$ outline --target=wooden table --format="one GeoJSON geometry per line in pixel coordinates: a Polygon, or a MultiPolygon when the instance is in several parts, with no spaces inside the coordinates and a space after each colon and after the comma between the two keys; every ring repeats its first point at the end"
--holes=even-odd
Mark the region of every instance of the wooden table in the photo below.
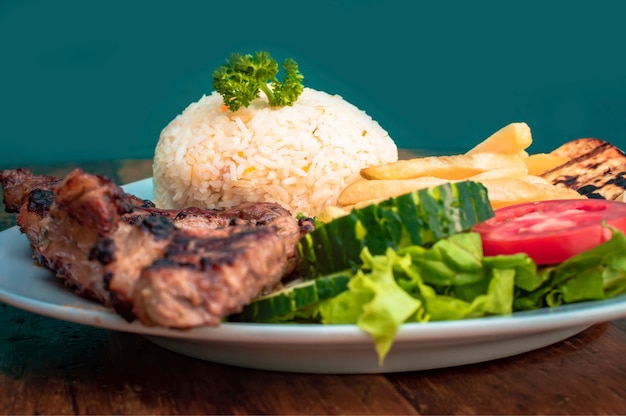
{"type": "MultiPolygon", "coordinates": [[[[163,349],[137,335],[84,326],[35,315],[0,303],[0,414],[17,414],[626,414],[626,319],[597,325],[567,340],[533,352],[485,363],[436,370],[380,375],[317,375],[284,373],[237,368],[193,359],[163,349]]],[[[120,184],[151,176],[151,163],[145,159],[83,164],[79,165],[86,171],[108,175],[120,184]]],[[[35,172],[63,176],[76,165],[31,166],[35,172]]],[[[0,231],[14,225],[14,217],[3,213],[0,217],[0,231]]]]}

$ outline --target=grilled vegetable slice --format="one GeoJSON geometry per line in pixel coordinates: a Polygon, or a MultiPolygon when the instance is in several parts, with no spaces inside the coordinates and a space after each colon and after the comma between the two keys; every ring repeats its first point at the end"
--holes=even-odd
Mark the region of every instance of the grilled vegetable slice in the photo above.
{"type": "Polygon", "coordinates": [[[353,273],[349,270],[295,284],[284,289],[259,298],[248,305],[239,313],[229,317],[229,321],[258,322],[275,322],[291,318],[298,311],[324,300],[329,299],[345,291],[353,273]]]}
{"type": "Polygon", "coordinates": [[[570,158],[568,162],[542,174],[541,176],[557,186],[574,189],[580,194],[592,199],[622,200],[626,187],[626,154],[613,144],[594,138],[582,138],[565,143],[550,154],[570,158]]]}
{"type": "Polygon", "coordinates": [[[319,227],[299,240],[297,247],[299,258],[299,272],[308,279],[356,267],[360,264],[360,253],[366,246],[373,255],[384,254],[388,247],[395,249],[407,245],[427,245],[447,236],[470,229],[474,225],[493,216],[493,211],[487,196],[486,188],[478,182],[465,181],[443,184],[430,188],[422,189],[361,208],[352,210],[349,214],[335,219],[319,227]]]}

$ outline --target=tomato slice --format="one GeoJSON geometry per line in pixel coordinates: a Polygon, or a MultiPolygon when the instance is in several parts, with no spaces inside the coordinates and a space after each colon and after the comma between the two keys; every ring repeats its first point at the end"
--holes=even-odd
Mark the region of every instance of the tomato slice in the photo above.
{"type": "Polygon", "coordinates": [[[484,254],[488,256],[504,254],[526,253],[538,264],[544,265],[560,263],[577,254],[590,249],[611,238],[612,232],[603,226],[603,222],[622,231],[626,231],[626,203],[596,199],[583,199],[579,200],[552,200],[520,204],[497,209],[494,217],[472,228],[481,235],[484,254]]]}

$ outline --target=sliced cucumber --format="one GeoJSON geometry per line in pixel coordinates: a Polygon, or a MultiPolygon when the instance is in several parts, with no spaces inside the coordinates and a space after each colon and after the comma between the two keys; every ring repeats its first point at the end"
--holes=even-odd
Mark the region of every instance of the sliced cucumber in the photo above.
{"type": "Polygon", "coordinates": [[[485,187],[478,182],[466,181],[444,184],[426,189],[419,190],[358,209],[354,209],[350,214],[340,217],[320,226],[299,240],[297,247],[300,274],[306,278],[313,278],[356,267],[360,264],[360,255],[363,248],[367,247],[372,254],[383,254],[389,246],[394,249],[408,245],[427,245],[447,236],[464,231],[494,215],[485,187]]]}
{"type": "Polygon", "coordinates": [[[298,311],[302,309],[313,305],[320,301],[329,299],[347,290],[347,285],[352,276],[352,271],[340,272],[295,284],[279,291],[259,298],[244,307],[243,311],[229,317],[229,321],[252,322],[274,322],[279,321],[284,317],[289,317],[298,311]]]}

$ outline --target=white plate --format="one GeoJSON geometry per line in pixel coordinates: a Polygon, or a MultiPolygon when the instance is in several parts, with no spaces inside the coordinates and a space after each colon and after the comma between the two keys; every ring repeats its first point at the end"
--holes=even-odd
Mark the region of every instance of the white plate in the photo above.
{"type": "MultiPolygon", "coordinates": [[[[130,323],[101,306],[75,296],[47,270],[33,265],[27,240],[15,226],[0,233],[0,301],[31,312],[59,319],[97,327],[140,334],[158,345],[176,352],[209,361],[251,368],[295,372],[322,373],[376,373],[420,370],[447,367],[480,362],[515,355],[556,343],[582,331],[595,323],[606,322],[626,316],[626,296],[604,301],[591,302],[506,316],[457,321],[407,324],[400,329],[392,349],[381,366],[368,335],[352,325],[291,325],[228,323],[216,328],[199,328],[187,331],[148,327],[136,322],[130,323]]],[[[126,190],[146,199],[151,198],[152,184],[150,178],[126,186],[126,190]]]]}

